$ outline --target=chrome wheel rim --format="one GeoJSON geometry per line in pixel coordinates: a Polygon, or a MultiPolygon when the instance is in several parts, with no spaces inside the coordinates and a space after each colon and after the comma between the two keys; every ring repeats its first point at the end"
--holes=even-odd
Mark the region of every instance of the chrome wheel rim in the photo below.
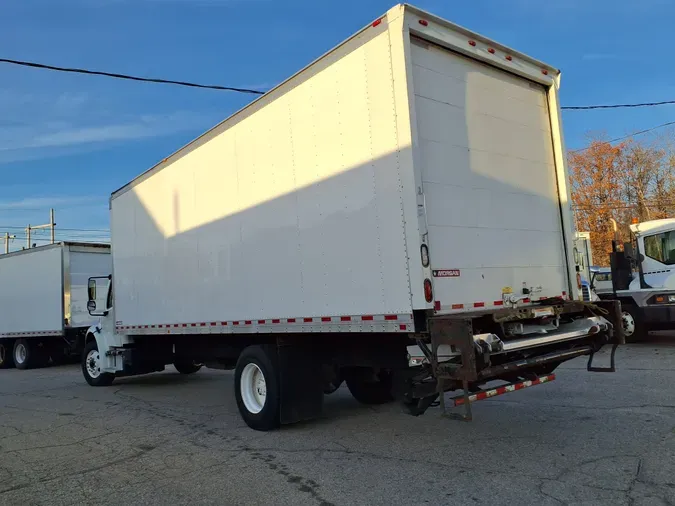
{"type": "Polygon", "coordinates": [[[91,378],[95,379],[99,377],[101,373],[100,368],[100,358],[99,354],[97,350],[91,350],[87,355],[85,362],[85,366],[88,374],[91,378]]]}
{"type": "Polygon", "coordinates": [[[622,314],[622,319],[624,334],[627,338],[634,334],[636,325],[635,324],[635,320],[631,314],[624,311],[622,314]]]}
{"type": "Polygon", "coordinates": [[[25,345],[21,343],[18,343],[15,349],[15,361],[20,364],[22,364],[26,361],[27,355],[27,351],[25,345]]]}
{"type": "Polygon", "coordinates": [[[266,381],[262,371],[255,363],[249,363],[244,368],[241,375],[240,384],[240,391],[243,402],[247,410],[253,414],[260,413],[264,407],[266,399],[266,381]]]}

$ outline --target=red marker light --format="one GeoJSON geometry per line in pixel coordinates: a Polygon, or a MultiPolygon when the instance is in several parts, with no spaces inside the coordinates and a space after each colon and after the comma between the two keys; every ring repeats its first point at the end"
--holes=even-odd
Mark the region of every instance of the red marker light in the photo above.
{"type": "Polygon", "coordinates": [[[512,59],[513,59],[511,55],[506,55],[505,58],[507,61],[512,61],[512,59]]]}
{"type": "Polygon", "coordinates": [[[474,47],[476,46],[476,42],[472,40],[470,40],[468,41],[469,45],[470,45],[474,47]]]}
{"type": "Polygon", "coordinates": [[[495,49],[491,48],[488,48],[488,52],[492,54],[495,54],[495,49]]]}
{"type": "Polygon", "coordinates": [[[543,75],[548,75],[548,71],[546,69],[542,69],[542,71],[541,71],[543,75]]]}
{"type": "Polygon", "coordinates": [[[382,20],[381,18],[376,20],[372,23],[372,27],[376,27],[381,24],[382,20]]]}
{"type": "Polygon", "coordinates": [[[428,21],[424,20],[425,19],[421,19],[417,22],[420,22],[418,23],[424,26],[428,26],[428,21]]]}

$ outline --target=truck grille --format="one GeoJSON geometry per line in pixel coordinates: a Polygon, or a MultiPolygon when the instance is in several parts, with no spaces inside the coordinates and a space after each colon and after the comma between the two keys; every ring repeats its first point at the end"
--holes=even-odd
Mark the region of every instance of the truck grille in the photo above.
{"type": "Polygon", "coordinates": [[[590,290],[588,286],[584,284],[583,286],[582,284],[582,291],[583,301],[589,302],[591,301],[590,290]]]}

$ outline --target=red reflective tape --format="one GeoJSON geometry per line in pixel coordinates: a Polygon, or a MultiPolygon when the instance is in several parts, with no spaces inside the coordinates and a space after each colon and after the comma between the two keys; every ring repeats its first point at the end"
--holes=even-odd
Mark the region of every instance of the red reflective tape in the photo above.
{"type": "Polygon", "coordinates": [[[274,324],[278,324],[280,323],[280,319],[273,319],[272,322],[274,324]]]}
{"type": "Polygon", "coordinates": [[[150,327],[147,325],[145,325],[144,328],[147,329],[150,327]]]}
{"type": "Polygon", "coordinates": [[[530,303],[531,301],[531,299],[530,298],[526,298],[521,302],[526,303],[530,303]]]}
{"type": "Polygon", "coordinates": [[[150,328],[156,328],[156,326],[155,325],[151,325],[150,328]]]}
{"type": "Polygon", "coordinates": [[[385,320],[390,321],[399,319],[398,318],[398,316],[396,315],[385,315],[385,320]]]}
{"type": "Polygon", "coordinates": [[[484,302],[474,302],[474,304],[473,304],[475,308],[482,307],[486,306],[484,302]]]}
{"type": "Polygon", "coordinates": [[[221,322],[222,327],[223,326],[227,326],[227,322],[221,322]]]}
{"type": "Polygon", "coordinates": [[[342,321],[351,321],[351,316],[341,316],[340,319],[342,321]]]}
{"type": "Polygon", "coordinates": [[[440,301],[435,301],[434,304],[434,310],[439,311],[441,310],[441,305],[440,301]]]}
{"type": "Polygon", "coordinates": [[[366,316],[361,316],[361,320],[364,321],[371,321],[375,318],[371,315],[364,315],[366,316]]]}
{"type": "Polygon", "coordinates": [[[206,324],[205,322],[201,322],[200,325],[201,326],[203,327],[207,325],[206,324]]]}
{"type": "Polygon", "coordinates": [[[331,322],[331,317],[321,317],[321,321],[324,322],[331,322]]]}
{"type": "Polygon", "coordinates": [[[463,309],[464,307],[464,305],[462,304],[452,304],[451,309],[455,310],[458,309],[463,309]]]}
{"type": "Polygon", "coordinates": [[[210,325],[213,326],[217,326],[217,322],[211,322],[210,325]]]}
{"type": "Polygon", "coordinates": [[[179,326],[179,324],[174,324],[174,328],[178,328],[179,326]]]}
{"type": "Polygon", "coordinates": [[[296,319],[294,318],[289,318],[288,320],[287,318],[287,323],[296,323],[296,319]]]}
{"type": "Polygon", "coordinates": [[[252,321],[248,320],[244,322],[246,323],[245,324],[247,325],[251,325],[252,323],[252,321]]]}
{"type": "Polygon", "coordinates": [[[187,327],[187,324],[182,324],[182,328],[183,326],[184,328],[187,327]]]}
{"type": "Polygon", "coordinates": [[[264,325],[265,324],[265,320],[258,320],[257,323],[261,325],[264,325]]]}
{"type": "Polygon", "coordinates": [[[191,327],[196,327],[196,323],[191,323],[191,325],[190,323],[191,327]]]}
{"type": "Polygon", "coordinates": [[[307,323],[313,322],[313,318],[303,318],[303,320],[306,324],[307,323]]]}
{"type": "Polygon", "coordinates": [[[233,321],[233,325],[237,326],[239,325],[239,321],[233,321]]]}
{"type": "Polygon", "coordinates": [[[407,330],[407,325],[401,325],[399,326],[400,330],[405,330],[403,331],[407,330]]]}
{"type": "Polygon", "coordinates": [[[501,306],[505,303],[501,300],[497,300],[499,301],[495,301],[492,303],[496,306],[501,306]]]}

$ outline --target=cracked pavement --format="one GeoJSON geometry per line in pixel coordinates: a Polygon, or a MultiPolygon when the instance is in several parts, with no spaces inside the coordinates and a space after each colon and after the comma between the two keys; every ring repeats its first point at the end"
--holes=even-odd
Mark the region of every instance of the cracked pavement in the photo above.
{"type": "Polygon", "coordinates": [[[587,373],[582,358],[558,368],[556,382],[476,403],[473,422],[467,423],[441,418],[437,407],[418,419],[403,414],[396,404],[373,407],[359,406],[344,386],[325,400],[324,416],[316,421],[285,427],[276,432],[260,433],[248,429],[240,419],[234,402],[232,372],[204,370],[192,376],[181,376],[171,368],[163,373],[118,380],[109,388],[91,388],[85,383],[78,366],[64,366],[28,371],[0,370],[0,505],[138,504],[289,505],[493,504],[574,505],[675,505],[675,337],[660,335],[643,344],[624,346],[617,353],[617,374],[587,373]]]}

